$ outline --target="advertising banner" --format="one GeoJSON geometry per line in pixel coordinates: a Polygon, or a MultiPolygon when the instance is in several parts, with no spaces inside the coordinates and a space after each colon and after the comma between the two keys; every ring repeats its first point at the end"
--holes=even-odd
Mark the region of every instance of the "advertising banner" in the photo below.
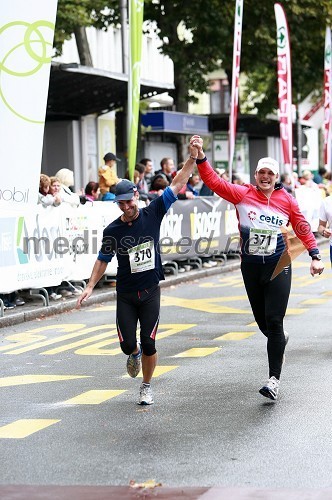
{"type": "MultiPolygon", "coordinates": [[[[40,205],[31,208],[28,212],[6,209],[0,212],[0,226],[2,230],[0,234],[0,293],[9,293],[16,290],[56,286],[65,280],[72,281],[81,281],[89,278],[100,248],[104,228],[122,213],[116,204],[105,202],[95,202],[73,207],[63,204],[58,207],[44,207],[40,205]]],[[[217,197],[203,197],[194,200],[178,201],[169,209],[162,222],[160,237],[160,242],[162,261],[181,260],[197,256],[210,256],[237,250],[239,243],[236,213],[233,205],[217,197]]],[[[117,260],[115,256],[107,266],[106,275],[115,277],[117,272],[117,260]]]]}
{"type": "Polygon", "coordinates": [[[327,170],[331,172],[332,166],[331,160],[332,154],[331,150],[332,142],[332,80],[332,56],[331,52],[332,48],[331,39],[331,30],[329,26],[326,29],[325,45],[324,62],[324,145],[323,149],[324,155],[324,165],[327,170]]]}
{"type": "Polygon", "coordinates": [[[57,0],[14,0],[6,3],[6,7],[0,9],[0,135],[0,206],[14,206],[19,207],[36,204],[37,200],[41,162],[44,127],[51,61],[57,4],[57,0]]]}
{"type": "Polygon", "coordinates": [[[228,171],[231,179],[232,174],[234,153],[237,122],[239,95],[239,85],[240,65],[241,49],[242,29],[243,7],[243,0],[236,0],[234,28],[233,56],[232,77],[231,100],[231,107],[229,121],[229,125],[228,162],[228,171]]]}
{"type": "Polygon", "coordinates": [[[290,47],[289,34],[288,27],[284,10],[280,4],[276,3],[274,6],[277,29],[277,56],[278,94],[278,113],[280,129],[280,134],[285,172],[292,173],[293,157],[293,133],[292,129],[293,125],[292,120],[292,91],[291,70],[290,47]]]}

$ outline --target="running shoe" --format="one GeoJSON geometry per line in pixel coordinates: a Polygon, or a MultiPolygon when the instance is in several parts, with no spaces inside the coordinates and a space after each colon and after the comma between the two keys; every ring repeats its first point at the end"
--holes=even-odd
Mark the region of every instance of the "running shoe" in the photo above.
{"type": "Polygon", "coordinates": [[[137,376],[141,369],[141,362],[142,352],[140,343],[138,343],[139,353],[134,355],[134,354],[129,355],[127,361],[127,372],[130,377],[134,378],[137,376]]]}
{"type": "Polygon", "coordinates": [[[266,397],[271,399],[272,400],[276,400],[278,396],[280,381],[273,376],[267,381],[267,382],[259,391],[259,393],[266,397]]]}
{"type": "Polygon", "coordinates": [[[139,400],[136,404],[143,405],[150,405],[154,403],[152,390],[150,384],[146,384],[142,383],[140,387],[140,393],[139,400]]]}

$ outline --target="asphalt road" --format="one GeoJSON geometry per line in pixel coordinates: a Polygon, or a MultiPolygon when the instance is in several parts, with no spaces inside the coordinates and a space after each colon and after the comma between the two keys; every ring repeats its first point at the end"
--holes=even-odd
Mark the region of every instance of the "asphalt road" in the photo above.
{"type": "MultiPolygon", "coordinates": [[[[140,379],[132,380],[126,376],[125,357],[119,350],[116,334],[114,301],[86,307],[81,310],[9,327],[0,331],[1,390],[0,447],[1,462],[0,485],[128,485],[130,481],[143,482],[151,479],[168,487],[207,486],[271,488],[327,488],[332,486],[331,389],[331,337],[332,274],[328,266],[323,276],[312,278],[309,273],[309,258],[303,255],[294,263],[292,292],[285,325],[290,334],[279,399],[275,404],[264,398],[257,392],[267,377],[266,342],[254,323],[239,271],[205,278],[163,289],[160,327],[157,339],[159,365],[153,383],[155,405],[143,408],[136,404],[140,379]]],[[[323,252],[327,264],[327,248],[323,252]]]]}

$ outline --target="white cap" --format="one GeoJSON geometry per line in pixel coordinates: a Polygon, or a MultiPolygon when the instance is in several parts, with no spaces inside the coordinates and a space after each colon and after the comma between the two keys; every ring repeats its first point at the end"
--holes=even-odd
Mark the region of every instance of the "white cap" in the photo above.
{"type": "Polygon", "coordinates": [[[266,158],[261,158],[258,162],[256,169],[256,172],[260,171],[261,169],[266,168],[270,169],[275,175],[278,174],[279,174],[279,163],[275,160],[274,159],[269,157],[264,157],[266,158]]]}

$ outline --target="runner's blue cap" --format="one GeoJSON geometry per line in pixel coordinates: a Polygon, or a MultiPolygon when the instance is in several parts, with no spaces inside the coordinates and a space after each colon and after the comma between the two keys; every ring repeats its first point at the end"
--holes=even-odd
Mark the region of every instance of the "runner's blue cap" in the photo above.
{"type": "Polygon", "coordinates": [[[115,193],[115,197],[114,202],[125,200],[131,200],[137,191],[137,186],[132,182],[128,180],[125,179],[121,181],[116,185],[115,193]]]}

